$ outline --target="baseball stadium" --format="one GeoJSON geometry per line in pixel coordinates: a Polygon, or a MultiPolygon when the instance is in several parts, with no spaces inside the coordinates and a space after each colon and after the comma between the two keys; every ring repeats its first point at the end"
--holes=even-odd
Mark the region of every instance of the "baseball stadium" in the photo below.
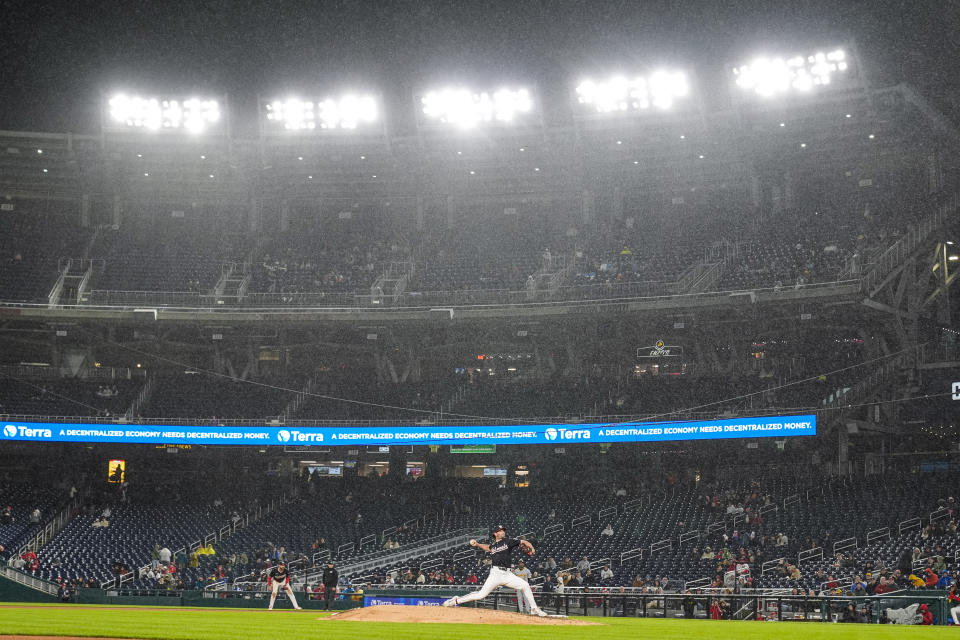
{"type": "Polygon", "coordinates": [[[960,435],[960,85],[947,61],[958,59],[958,11],[937,3],[801,3],[788,9],[630,3],[368,2],[118,3],[95,0],[55,14],[40,5],[12,12],[0,133],[0,638],[169,640],[371,638],[468,640],[505,631],[511,638],[946,638],[960,622],[958,509],[960,435]]]}

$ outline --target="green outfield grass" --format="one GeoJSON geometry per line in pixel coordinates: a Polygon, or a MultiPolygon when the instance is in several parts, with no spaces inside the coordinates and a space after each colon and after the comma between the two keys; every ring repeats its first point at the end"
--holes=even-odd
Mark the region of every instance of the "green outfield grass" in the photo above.
{"type": "Polygon", "coordinates": [[[39,635],[88,636],[169,640],[211,640],[215,639],[290,640],[382,639],[387,640],[475,640],[486,637],[503,637],[507,640],[540,640],[646,638],[665,640],[696,638],[743,640],[774,638],[778,640],[797,640],[867,638],[871,640],[957,637],[957,629],[945,627],[913,627],[811,623],[789,623],[603,618],[590,618],[604,626],[586,627],[442,624],[403,624],[320,620],[327,614],[314,611],[225,609],[174,607],[139,608],[99,606],[56,606],[0,604],[0,635],[39,635]]]}

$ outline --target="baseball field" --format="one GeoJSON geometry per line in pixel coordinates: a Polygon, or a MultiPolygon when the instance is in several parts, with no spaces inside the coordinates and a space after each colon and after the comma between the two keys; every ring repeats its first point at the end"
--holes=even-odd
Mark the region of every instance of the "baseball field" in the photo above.
{"type": "Polygon", "coordinates": [[[429,623],[430,611],[422,610],[425,621],[401,623],[379,622],[366,616],[359,619],[313,611],[225,609],[177,607],[146,607],[0,604],[0,639],[28,636],[179,640],[250,639],[281,638],[285,640],[381,639],[390,640],[469,640],[496,635],[512,640],[539,639],[543,640],[645,638],[664,640],[697,638],[746,640],[775,637],[779,640],[799,640],[861,638],[870,636],[871,640],[956,637],[957,630],[952,628],[809,623],[603,618],[575,619],[595,624],[515,624],[496,621],[491,624],[429,623]]]}

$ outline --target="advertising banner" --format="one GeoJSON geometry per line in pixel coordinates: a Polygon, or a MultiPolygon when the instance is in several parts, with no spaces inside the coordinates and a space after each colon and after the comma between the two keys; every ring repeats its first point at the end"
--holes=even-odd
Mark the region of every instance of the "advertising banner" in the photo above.
{"type": "Polygon", "coordinates": [[[364,607],[383,605],[398,605],[421,606],[441,606],[445,598],[441,597],[405,597],[383,596],[364,596],[364,607]]]}
{"type": "Polygon", "coordinates": [[[493,444],[562,444],[701,440],[712,439],[807,436],[816,434],[816,417],[812,415],[798,415],[682,422],[550,424],[495,426],[299,427],[164,426],[158,425],[37,423],[5,421],[0,432],[0,441],[156,444],[255,445],[339,446],[344,445],[453,445],[474,443],[493,444]]]}

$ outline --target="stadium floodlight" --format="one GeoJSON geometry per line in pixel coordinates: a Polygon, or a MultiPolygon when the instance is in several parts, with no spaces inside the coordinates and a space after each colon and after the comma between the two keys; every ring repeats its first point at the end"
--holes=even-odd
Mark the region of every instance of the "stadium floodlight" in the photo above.
{"type": "Polygon", "coordinates": [[[614,76],[602,81],[585,80],[576,87],[577,102],[599,113],[642,111],[652,108],[667,110],[674,106],[677,100],[686,97],[689,93],[689,86],[685,73],[679,72],[657,71],[650,75],[629,77],[621,75],[614,76]]]}
{"type": "Polygon", "coordinates": [[[465,129],[470,129],[480,124],[493,123],[514,123],[518,117],[530,113],[533,109],[533,99],[530,91],[524,88],[515,89],[505,88],[492,92],[483,92],[477,93],[465,88],[452,88],[436,91],[430,91],[421,97],[422,111],[427,118],[465,129]]]}
{"type": "Polygon", "coordinates": [[[195,134],[203,133],[221,121],[221,110],[218,100],[192,97],[181,99],[129,96],[123,93],[112,96],[108,101],[108,113],[109,127],[126,129],[141,129],[149,131],[185,131],[195,134]]]}
{"type": "Polygon", "coordinates": [[[762,97],[771,97],[792,92],[807,93],[818,87],[829,85],[833,82],[834,76],[846,72],[850,65],[846,52],[840,48],[829,52],[819,52],[806,56],[802,56],[767,58],[761,57],[748,64],[733,68],[736,85],[744,90],[752,92],[762,97]]]}
{"type": "Polygon", "coordinates": [[[364,125],[375,123],[379,117],[378,101],[372,96],[347,94],[340,97],[329,97],[314,101],[291,97],[284,100],[272,100],[265,104],[266,121],[272,128],[278,128],[288,131],[353,130],[364,125]]]}

